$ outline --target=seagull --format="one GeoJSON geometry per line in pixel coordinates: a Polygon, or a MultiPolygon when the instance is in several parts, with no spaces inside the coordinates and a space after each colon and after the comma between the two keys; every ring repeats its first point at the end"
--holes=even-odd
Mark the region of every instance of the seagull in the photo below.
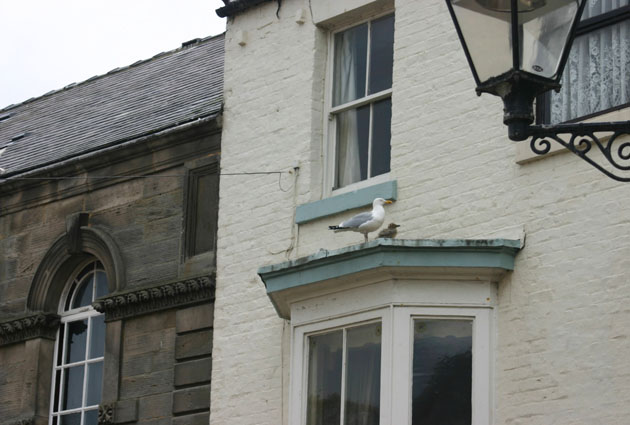
{"type": "Polygon", "coordinates": [[[368,233],[375,231],[383,224],[385,212],[383,205],[392,203],[392,201],[381,198],[376,198],[373,202],[373,208],[371,212],[360,213],[341,223],[337,226],[329,226],[329,229],[336,232],[345,231],[355,231],[363,234],[367,244],[368,240],[368,233]]]}
{"type": "Polygon", "coordinates": [[[394,223],[390,223],[387,227],[379,232],[377,236],[379,238],[395,238],[395,237],[397,233],[397,228],[401,226],[394,223]]]}

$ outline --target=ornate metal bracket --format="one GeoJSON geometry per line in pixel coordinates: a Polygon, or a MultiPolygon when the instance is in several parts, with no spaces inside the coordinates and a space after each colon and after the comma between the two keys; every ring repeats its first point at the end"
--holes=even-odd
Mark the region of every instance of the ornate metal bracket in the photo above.
{"type": "Polygon", "coordinates": [[[548,154],[551,148],[551,141],[555,141],[587,162],[604,174],[615,180],[623,182],[630,182],[630,138],[621,141],[620,136],[625,135],[630,135],[630,121],[622,122],[588,123],[549,125],[536,125],[525,127],[525,137],[532,137],[530,141],[530,147],[533,152],[539,155],[548,154]],[[599,137],[595,133],[608,133],[599,137]],[[603,158],[597,158],[598,151],[603,158]]]}

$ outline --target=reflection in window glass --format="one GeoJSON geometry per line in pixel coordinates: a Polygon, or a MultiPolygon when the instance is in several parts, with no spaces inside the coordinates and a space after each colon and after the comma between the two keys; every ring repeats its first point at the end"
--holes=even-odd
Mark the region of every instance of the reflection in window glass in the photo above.
{"type": "Polygon", "coordinates": [[[340,418],[340,409],[342,362],[342,331],[309,337],[309,359],[307,407],[307,425],[318,425],[339,424],[340,418]]]}
{"type": "Polygon", "coordinates": [[[87,336],[87,320],[81,320],[79,321],[72,322],[67,325],[68,330],[66,352],[66,363],[72,363],[83,360],[85,360],[87,336]]]}
{"type": "Polygon", "coordinates": [[[100,402],[102,390],[103,362],[100,362],[88,364],[87,396],[85,406],[91,406],[96,405],[100,402]]]}
{"type": "Polygon", "coordinates": [[[370,61],[370,71],[369,94],[377,93],[381,91],[392,87],[393,54],[394,18],[393,14],[379,19],[372,22],[371,28],[370,61]]]}
{"type": "Polygon", "coordinates": [[[368,325],[347,329],[347,352],[345,414],[344,425],[378,425],[380,412],[381,339],[381,323],[377,323],[368,325]]]}
{"type": "Polygon", "coordinates": [[[382,101],[376,102],[373,106],[373,120],[372,137],[373,141],[371,161],[371,177],[376,176],[390,172],[390,163],[391,115],[391,99],[386,99],[382,101]]]}
{"type": "Polygon", "coordinates": [[[90,353],[89,358],[92,359],[98,357],[102,357],[104,354],[105,330],[105,324],[103,315],[99,315],[90,319],[90,342],[91,340],[90,349],[90,353]]]}
{"type": "Polygon", "coordinates": [[[412,425],[470,425],[472,412],[471,402],[472,374],[472,320],[447,320],[419,319],[414,321],[414,329],[412,395],[412,425]]]}
{"type": "Polygon", "coordinates": [[[81,282],[73,301],[72,308],[76,308],[90,305],[92,301],[93,289],[93,276],[89,275],[85,280],[81,282]]]}
{"type": "Polygon", "coordinates": [[[84,365],[71,367],[64,370],[64,375],[65,381],[63,389],[63,402],[62,406],[63,410],[67,410],[81,407],[83,390],[84,365]]]}
{"type": "Polygon", "coordinates": [[[307,425],[378,425],[380,414],[381,341],[381,323],[373,323],[365,325],[358,326],[309,337],[308,393],[307,398],[307,425]]]}

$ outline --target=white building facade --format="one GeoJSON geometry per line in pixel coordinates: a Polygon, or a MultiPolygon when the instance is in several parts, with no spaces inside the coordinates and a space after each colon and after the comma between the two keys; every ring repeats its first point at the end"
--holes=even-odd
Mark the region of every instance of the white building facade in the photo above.
{"type": "MultiPolygon", "coordinates": [[[[219,11],[229,16],[226,37],[223,124],[210,423],[254,425],[403,424],[624,424],[630,422],[630,330],[630,271],[630,186],[605,177],[575,156],[561,151],[540,159],[508,139],[499,98],[475,96],[473,80],[444,0],[315,0],[253,1],[235,0],[219,11]],[[327,228],[369,208],[374,197],[390,198],[385,223],[399,223],[397,239],[376,239],[373,233],[366,245],[359,233],[334,233],[327,228]]],[[[576,55],[569,71],[601,84],[572,84],[570,90],[607,101],[551,100],[551,120],[578,119],[600,113],[599,120],[629,119],[624,53],[611,60],[616,73],[576,55]]],[[[584,30],[579,45],[596,56],[627,49],[623,41],[629,23],[620,18],[629,6],[625,1],[593,0],[586,10],[602,23],[595,33],[584,30]]]]}

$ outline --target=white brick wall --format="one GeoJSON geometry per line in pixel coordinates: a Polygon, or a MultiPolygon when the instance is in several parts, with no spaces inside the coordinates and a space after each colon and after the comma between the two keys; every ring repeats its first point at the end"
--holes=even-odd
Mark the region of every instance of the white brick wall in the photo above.
{"type": "MultiPolygon", "coordinates": [[[[443,0],[397,0],[392,135],[392,177],[398,180],[398,201],[387,209],[388,219],[401,224],[400,238],[444,238],[517,237],[523,229],[527,236],[526,247],[517,257],[515,272],[501,283],[497,313],[496,394],[496,424],[630,424],[630,330],[630,284],[630,186],[605,178],[573,155],[564,154],[523,165],[515,164],[515,149],[502,122],[502,104],[498,98],[474,95],[474,83],[443,0]]],[[[275,314],[256,271],[259,266],[282,262],[292,241],[293,175],[283,175],[280,186],[276,175],[225,176],[221,179],[211,418],[211,424],[276,425],[286,423],[288,358],[287,346],[288,328],[275,314]]],[[[287,171],[299,160],[297,204],[321,198],[322,102],[326,52],[325,34],[310,23],[307,0],[284,0],[277,19],[275,2],[266,3],[235,17],[228,25],[226,48],[224,128],[222,142],[222,172],[287,171]],[[307,10],[307,22],[301,26],[294,21],[299,8],[307,10]],[[238,31],[247,31],[247,44],[241,47],[235,37],[238,31]]],[[[329,233],[326,228],[354,212],[302,224],[292,258],[361,242],[362,235],[329,233]]]]}

